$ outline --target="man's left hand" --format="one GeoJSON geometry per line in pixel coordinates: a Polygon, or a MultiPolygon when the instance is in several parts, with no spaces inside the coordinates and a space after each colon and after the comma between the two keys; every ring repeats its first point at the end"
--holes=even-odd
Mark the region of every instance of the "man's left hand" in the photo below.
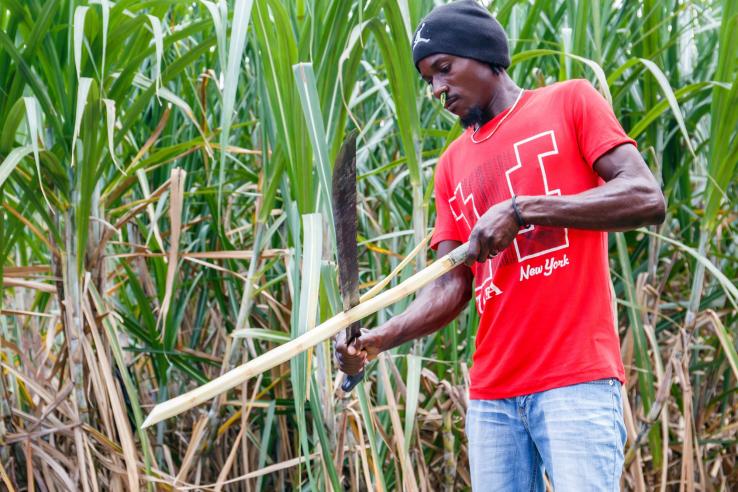
{"type": "Polygon", "coordinates": [[[465,261],[467,266],[471,266],[476,262],[485,262],[490,258],[495,256],[506,248],[513,240],[519,231],[519,227],[512,206],[511,200],[506,200],[493,206],[480,217],[470,235],[468,251],[465,261]]]}

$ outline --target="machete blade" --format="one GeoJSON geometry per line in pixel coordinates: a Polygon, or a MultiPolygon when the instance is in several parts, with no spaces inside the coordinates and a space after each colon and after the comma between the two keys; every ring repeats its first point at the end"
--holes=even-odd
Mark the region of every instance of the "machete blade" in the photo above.
{"type": "MultiPolygon", "coordinates": [[[[356,192],[356,140],[357,134],[354,130],[347,137],[338,153],[333,172],[332,184],[333,212],[336,234],[340,291],[342,297],[344,310],[348,310],[359,303],[358,265],[356,192]]],[[[354,322],[346,328],[346,343],[348,344],[360,334],[360,322],[354,322]]],[[[346,391],[350,391],[363,377],[363,369],[359,374],[347,377],[344,381],[342,388],[346,391]]]]}
{"type": "Polygon", "coordinates": [[[356,136],[353,132],[347,138],[341,148],[337,157],[333,173],[332,190],[334,207],[333,212],[336,233],[340,290],[345,311],[359,303],[358,278],[358,250],[356,237],[357,231],[356,196],[356,136]]]}

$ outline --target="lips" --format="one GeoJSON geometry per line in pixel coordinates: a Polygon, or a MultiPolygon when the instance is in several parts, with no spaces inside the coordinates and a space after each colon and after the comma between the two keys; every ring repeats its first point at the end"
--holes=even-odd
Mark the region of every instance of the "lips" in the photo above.
{"type": "Polygon", "coordinates": [[[447,110],[453,112],[451,108],[458,100],[458,96],[449,96],[446,101],[445,108],[447,110]]]}

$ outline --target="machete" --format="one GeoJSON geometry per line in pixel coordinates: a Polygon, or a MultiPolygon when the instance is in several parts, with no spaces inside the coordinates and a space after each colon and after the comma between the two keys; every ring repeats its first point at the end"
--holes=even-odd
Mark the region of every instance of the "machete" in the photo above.
{"type": "MultiPolygon", "coordinates": [[[[340,149],[334,166],[332,182],[333,212],[336,233],[339,282],[344,311],[348,311],[359,303],[358,268],[357,226],[356,197],[356,132],[352,131],[348,136],[340,149]]],[[[343,391],[350,392],[363,378],[363,368],[358,374],[346,376],[342,384],[343,391]]],[[[360,334],[360,322],[356,321],[350,324],[345,331],[345,338],[347,346],[355,340],[360,334]]]]}

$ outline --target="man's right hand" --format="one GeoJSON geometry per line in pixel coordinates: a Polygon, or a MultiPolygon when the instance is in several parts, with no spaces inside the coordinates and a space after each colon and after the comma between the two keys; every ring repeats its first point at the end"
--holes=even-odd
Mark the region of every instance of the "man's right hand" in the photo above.
{"type": "MultiPolygon", "coordinates": [[[[419,292],[415,299],[402,314],[397,315],[375,329],[370,330],[362,329],[360,336],[349,345],[346,344],[345,330],[341,330],[335,338],[335,356],[339,369],[346,374],[351,375],[358,374],[368,361],[377,357],[379,353],[436,331],[450,322],[467,306],[472,294],[472,272],[468,267],[460,265],[432,282],[419,292]]],[[[442,257],[462,244],[458,241],[444,240],[438,244],[437,256],[442,257]]]]}
{"type": "Polygon", "coordinates": [[[381,337],[379,329],[369,330],[362,328],[360,336],[352,341],[351,345],[346,345],[345,331],[343,330],[335,337],[335,356],[339,369],[346,374],[353,375],[358,374],[367,362],[375,359],[382,350],[381,345],[381,337]]]}

